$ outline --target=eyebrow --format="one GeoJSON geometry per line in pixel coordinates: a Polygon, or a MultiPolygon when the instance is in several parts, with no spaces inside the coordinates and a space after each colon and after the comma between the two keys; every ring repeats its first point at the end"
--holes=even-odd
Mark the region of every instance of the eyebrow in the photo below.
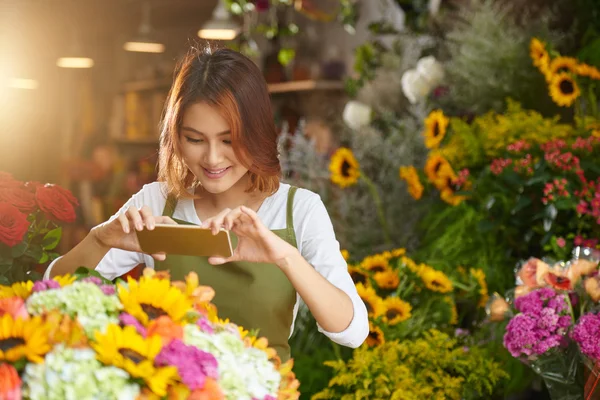
{"type": "MultiPolygon", "coordinates": [[[[185,126],[184,126],[180,129],[184,130],[189,131],[206,136],[207,136],[206,134],[193,128],[185,126]]],[[[227,135],[231,133],[230,130],[226,130],[216,134],[216,136],[222,136],[227,135]]]]}

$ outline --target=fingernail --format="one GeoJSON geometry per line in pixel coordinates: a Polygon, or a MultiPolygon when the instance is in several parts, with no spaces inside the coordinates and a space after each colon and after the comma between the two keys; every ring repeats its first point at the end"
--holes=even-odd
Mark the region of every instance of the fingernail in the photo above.
{"type": "Polygon", "coordinates": [[[143,224],[141,223],[137,223],[136,226],[138,230],[143,230],[143,224]]]}
{"type": "Polygon", "coordinates": [[[153,230],[155,226],[154,221],[153,223],[152,221],[148,223],[147,226],[147,227],[149,230],[153,230]]]}

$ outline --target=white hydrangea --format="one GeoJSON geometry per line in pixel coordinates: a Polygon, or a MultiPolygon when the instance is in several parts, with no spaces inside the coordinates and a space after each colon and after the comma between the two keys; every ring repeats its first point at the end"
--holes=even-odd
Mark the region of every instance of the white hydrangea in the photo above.
{"type": "Polygon", "coordinates": [[[414,69],[410,69],[405,72],[402,77],[401,82],[403,92],[407,99],[413,104],[423,101],[435,87],[439,85],[443,80],[445,75],[443,67],[433,56],[428,56],[420,59],[414,69]]]}
{"type": "Polygon", "coordinates": [[[364,126],[366,126],[371,123],[372,117],[372,108],[366,104],[356,101],[352,100],[347,102],[343,111],[343,119],[347,126],[353,129],[359,129],[364,126]]]}
{"type": "Polygon", "coordinates": [[[58,310],[72,317],[76,316],[83,327],[88,337],[92,337],[95,331],[105,332],[106,326],[111,323],[118,323],[118,313],[122,308],[122,304],[116,295],[105,295],[97,285],[89,282],[76,282],[71,285],[58,289],[51,289],[34,293],[26,300],[26,306],[29,313],[35,315],[39,315],[50,310],[58,310]]]}
{"type": "Polygon", "coordinates": [[[195,325],[189,324],[184,329],[184,342],[205,351],[212,353],[218,361],[219,383],[226,397],[238,400],[251,400],[255,398],[261,399],[268,395],[276,397],[280,383],[280,375],[268,358],[265,352],[258,349],[246,347],[238,335],[225,331],[209,334],[203,332],[195,325]]]}
{"type": "Polygon", "coordinates": [[[112,366],[104,366],[96,358],[95,352],[90,349],[74,349],[59,345],[46,355],[44,363],[37,364],[31,363],[27,364],[23,376],[23,397],[33,400],[135,400],[140,392],[140,385],[130,382],[130,375],[122,369],[112,366]]]}

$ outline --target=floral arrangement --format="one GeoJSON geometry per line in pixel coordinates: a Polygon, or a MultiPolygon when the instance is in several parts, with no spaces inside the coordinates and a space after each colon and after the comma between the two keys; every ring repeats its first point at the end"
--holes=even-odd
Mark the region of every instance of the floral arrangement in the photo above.
{"type": "MultiPolygon", "coordinates": [[[[598,376],[597,362],[598,364],[599,341],[594,341],[596,321],[597,303],[600,299],[600,287],[598,275],[598,263],[600,259],[600,251],[579,247],[574,250],[572,259],[566,262],[551,263],[535,258],[530,259],[522,265],[517,274],[517,286],[514,292],[513,315],[506,327],[503,343],[512,356],[523,361],[544,379],[553,399],[580,399],[584,389],[581,359],[576,349],[590,362],[591,368],[598,376]]],[[[505,302],[498,298],[496,302],[505,302]]]]}
{"type": "Polygon", "coordinates": [[[388,342],[373,348],[363,346],[355,351],[351,360],[347,362],[341,360],[329,361],[325,364],[334,369],[335,375],[328,387],[312,397],[314,400],[354,398],[380,400],[386,399],[403,400],[416,400],[428,398],[461,399],[474,399],[491,394],[498,382],[508,377],[498,363],[494,361],[483,351],[476,347],[466,347],[460,338],[450,336],[433,328],[420,338],[388,342]]]}
{"type": "Polygon", "coordinates": [[[58,253],[52,251],[57,247],[62,235],[61,223],[69,223],[74,221],[76,217],[75,209],[78,205],[78,201],[71,192],[57,185],[47,184],[42,184],[38,182],[24,182],[14,179],[10,174],[0,171],[0,283],[5,284],[21,280],[35,279],[35,267],[39,264],[44,264],[58,257],[58,253]]]}
{"type": "Polygon", "coordinates": [[[292,360],[282,364],[274,349],[268,347],[266,339],[256,337],[240,327],[218,318],[217,311],[211,302],[214,292],[210,287],[199,285],[197,274],[190,273],[184,282],[171,282],[168,274],[146,269],[139,281],[129,278],[114,285],[93,272],[83,269],[74,276],[62,276],[49,280],[18,282],[8,286],[0,286],[0,341],[3,345],[0,354],[0,379],[3,383],[0,398],[57,399],[72,398],[133,399],[221,399],[230,398],[251,400],[298,399],[298,382],[292,372],[292,360]]]}

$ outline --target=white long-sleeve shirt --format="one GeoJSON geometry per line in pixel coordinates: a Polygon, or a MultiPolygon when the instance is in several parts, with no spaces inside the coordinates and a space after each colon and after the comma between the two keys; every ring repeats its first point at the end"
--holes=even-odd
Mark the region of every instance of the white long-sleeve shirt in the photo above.
{"type": "MultiPolygon", "coordinates": [[[[335,286],[344,291],[352,299],[354,315],[350,325],[342,332],[327,332],[319,326],[318,329],[336,343],[355,348],[363,343],[369,333],[368,317],[365,305],[359,296],[347,269],[347,264],[341,254],[339,242],[337,241],[329,215],[319,195],[306,189],[298,189],[294,197],[293,210],[293,221],[298,249],[304,258],[323,276],[335,286]]],[[[145,254],[112,248],[94,269],[107,279],[112,280],[128,272],[140,263],[154,269],[154,258],[145,254]]],[[[263,223],[271,230],[284,229],[286,225],[287,197],[290,185],[282,183],[277,192],[265,199],[258,211],[258,215],[263,223]]],[[[139,208],[146,205],[150,207],[154,215],[161,215],[167,200],[161,183],[155,182],[145,186],[128,201],[111,219],[112,220],[132,206],[139,208]]],[[[201,224],[192,199],[179,199],[173,214],[174,218],[197,224],[201,224]]],[[[298,294],[293,313],[293,318],[289,336],[293,333],[294,323],[301,300],[298,294]]],[[[45,274],[47,280],[56,259],[48,268],[45,274]]]]}

